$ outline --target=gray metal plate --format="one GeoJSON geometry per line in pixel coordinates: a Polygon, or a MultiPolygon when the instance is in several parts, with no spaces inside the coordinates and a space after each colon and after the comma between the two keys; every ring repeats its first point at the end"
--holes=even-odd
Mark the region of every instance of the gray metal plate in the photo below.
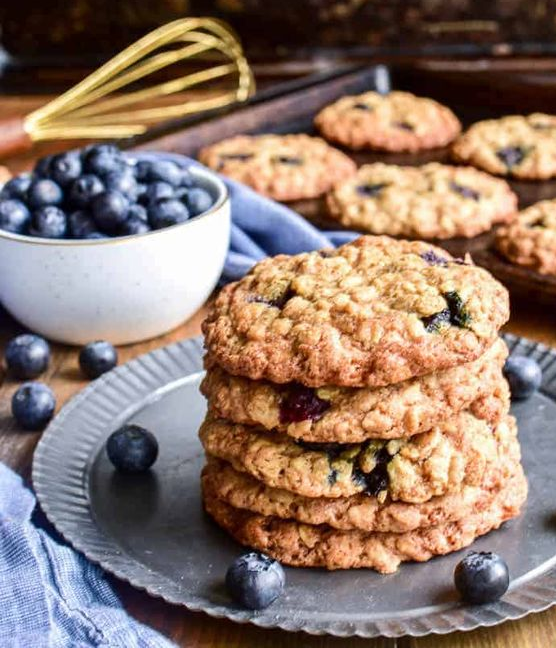
{"type": "Polygon", "coordinates": [[[518,419],[525,467],[530,483],[530,496],[522,516],[474,543],[473,549],[499,552],[508,562],[512,577],[512,587],[502,601],[486,606],[464,606],[458,602],[452,587],[452,570],[465,551],[423,563],[403,565],[395,575],[382,576],[368,570],[332,571],[287,568],[286,594],[265,611],[253,613],[233,606],[222,585],[227,565],[243,550],[203,514],[200,503],[199,476],[204,457],[196,433],[206,407],[199,391],[202,349],[200,339],[189,340],[149,353],[103,376],[68,403],[45,432],[34,456],[33,479],[38,498],[49,519],[73,546],[117,576],[168,601],[213,615],[263,626],[342,636],[393,636],[441,633],[492,625],[542,610],[556,601],[556,350],[508,335],[506,339],[514,353],[533,355],[544,368],[543,392],[512,408],[518,419]],[[135,477],[121,476],[112,469],[103,449],[104,440],[116,427],[130,420],[152,429],[160,441],[161,454],[151,474],[135,477]]]}

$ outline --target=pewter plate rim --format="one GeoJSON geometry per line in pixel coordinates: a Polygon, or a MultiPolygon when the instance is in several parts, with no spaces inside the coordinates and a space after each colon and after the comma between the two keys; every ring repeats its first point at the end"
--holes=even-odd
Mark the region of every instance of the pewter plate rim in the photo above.
{"type": "MultiPolygon", "coordinates": [[[[324,620],[275,619],[271,609],[257,613],[216,604],[194,592],[184,594],[175,583],[129,556],[98,527],[89,504],[88,489],[88,474],[107,424],[113,429],[124,421],[136,403],[157,398],[177,383],[193,379],[202,371],[202,338],[198,337],[179,342],[145,354],[115,369],[89,385],[66,404],[44,432],[34,454],[32,477],[38,500],[46,515],[63,537],[90,560],[135,587],[170,603],[184,606],[192,611],[202,611],[211,616],[262,627],[304,632],[315,635],[327,634],[340,637],[358,636],[363,638],[413,636],[471,630],[521,618],[531,613],[544,611],[556,603],[556,567],[552,567],[514,588],[499,602],[484,606],[457,606],[458,614],[450,616],[450,609],[406,615],[400,618],[354,621],[337,617],[324,620]],[[64,423],[69,414],[79,408],[84,427],[72,431],[73,443],[70,447],[59,445],[64,434],[64,423]]],[[[544,369],[543,393],[556,402],[556,351],[543,344],[505,333],[504,338],[512,352],[518,350],[520,354],[534,356],[544,369]]]]}

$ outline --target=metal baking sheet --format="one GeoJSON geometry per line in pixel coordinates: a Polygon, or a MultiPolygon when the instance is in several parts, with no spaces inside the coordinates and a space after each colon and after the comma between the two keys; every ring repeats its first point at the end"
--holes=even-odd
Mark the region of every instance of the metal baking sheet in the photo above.
{"type": "Polygon", "coordinates": [[[285,594],[265,611],[250,612],[233,605],[222,584],[227,565],[244,550],[215,525],[202,511],[198,478],[204,457],[196,433],[205,411],[205,403],[198,391],[202,368],[202,347],[200,339],[186,340],[138,358],[98,379],[66,405],[47,429],[34,455],[33,480],[41,506],[61,534],[78,550],[116,576],[167,601],[212,615],[261,626],[340,636],[417,636],[493,625],[544,609],[556,603],[556,427],[556,351],[539,344],[507,335],[512,352],[534,356],[544,368],[543,392],[512,408],[518,420],[530,495],[522,516],[474,543],[473,549],[499,552],[509,564],[513,584],[503,600],[487,606],[466,606],[457,601],[452,585],[452,570],[467,550],[419,564],[403,564],[396,574],[382,576],[368,570],[336,571],[286,568],[287,582],[285,594]],[[137,422],[152,430],[160,440],[161,454],[150,474],[134,477],[120,475],[113,470],[102,447],[109,433],[125,422],[137,422]]]}

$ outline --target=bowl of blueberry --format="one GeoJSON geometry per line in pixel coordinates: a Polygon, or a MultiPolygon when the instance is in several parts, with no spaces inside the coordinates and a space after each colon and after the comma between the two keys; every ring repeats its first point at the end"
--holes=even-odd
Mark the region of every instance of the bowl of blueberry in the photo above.
{"type": "Polygon", "coordinates": [[[71,344],[82,344],[93,339],[106,339],[117,345],[152,338],[176,327],[197,310],[214,289],[222,270],[228,246],[230,230],[230,205],[226,186],[216,175],[200,166],[189,166],[184,156],[162,153],[124,153],[112,144],[101,144],[40,159],[32,172],[11,178],[0,190],[0,300],[8,311],[27,327],[51,339],[71,344]]]}

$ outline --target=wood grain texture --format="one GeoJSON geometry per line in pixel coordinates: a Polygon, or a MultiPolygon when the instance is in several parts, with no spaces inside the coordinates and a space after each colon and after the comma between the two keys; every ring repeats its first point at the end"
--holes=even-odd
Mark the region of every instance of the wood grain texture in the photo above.
{"type": "MultiPolygon", "coordinates": [[[[361,639],[338,639],[330,637],[312,637],[302,634],[292,634],[276,630],[263,630],[249,626],[235,624],[226,620],[216,620],[199,613],[191,613],[153,598],[115,579],[111,579],[129,612],[136,618],[160,631],[180,646],[186,648],[509,648],[548,648],[555,645],[556,629],[556,609],[530,616],[520,621],[507,623],[499,627],[439,637],[365,640],[361,639]]],[[[24,432],[15,425],[10,415],[10,399],[17,386],[0,367],[0,461],[6,462],[29,480],[32,453],[41,434],[24,432]]],[[[514,301],[512,319],[506,330],[556,346],[556,311],[536,304],[514,301]]],[[[55,390],[59,407],[86,384],[78,371],[77,349],[54,344],[52,364],[43,379],[55,390]]],[[[199,334],[201,321],[205,312],[203,308],[194,317],[179,328],[163,337],[146,343],[119,348],[120,363],[176,340],[199,334]]],[[[0,98],[0,119],[17,114],[25,114],[46,101],[49,96],[0,98]]],[[[0,308],[0,354],[8,340],[23,329],[0,308]]],[[[28,154],[7,162],[15,172],[28,167],[32,156],[28,154]]],[[[33,153],[41,155],[64,148],[62,143],[45,144],[33,153]]]]}

